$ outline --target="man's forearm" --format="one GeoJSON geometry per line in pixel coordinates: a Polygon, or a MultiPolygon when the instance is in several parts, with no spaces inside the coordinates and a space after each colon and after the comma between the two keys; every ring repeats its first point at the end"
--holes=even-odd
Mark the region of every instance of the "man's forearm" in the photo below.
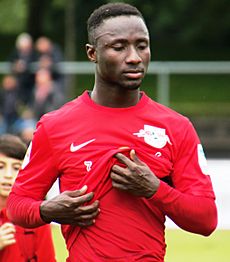
{"type": "Polygon", "coordinates": [[[41,219],[40,212],[40,205],[43,201],[37,201],[33,199],[22,196],[19,196],[12,192],[9,197],[8,199],[7,206],[7,210],[8,216],[13,223],[22,226],[22,227],[31,228],[37,227],[45,224],[45,222],[41,219]]]}
{"type": "Polygon", "coordinates": [[[157,193],[149,200],[155,204],[169,217],[181,228],[187,231],[194,233],[200,234],[206,236],[210,235],[215,229],[217,225],[217,211],[214,199],[202,196],[196,196],[188,194],[182,193],[161,181],[161,183],[157,193]]]}

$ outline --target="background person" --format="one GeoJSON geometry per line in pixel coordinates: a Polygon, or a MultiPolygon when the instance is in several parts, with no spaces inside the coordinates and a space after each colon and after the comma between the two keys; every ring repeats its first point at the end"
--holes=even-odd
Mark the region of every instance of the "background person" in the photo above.
{"type": "Polygon", "coordinates": [[[93,12],[88,20],[89,44],[85,45],[89,60],[95,63],[95,83],[92,91],[85,91],[81,96],[54,112],[43,116],[39,122],[32,141],[30,153],[26,159],[10,196],[8,205],[11,217],[18,224],[33,227],[54,221],[62,224],[62,231],[66,241],[69,254],[67,261],[117,261],[164,261],[166,245],[164,233],[166,216],[170,217],[179,227],[187,231],[208,236],[216,229],[217,216],[215,197],[210,179],[207,174],[205,156],[199,139],[191,123],[188,119],[166,107],[155,102],[139,89],[148,67],[150,55],[149,33],[141,13],[133,6],[122,3],[101,6],[93,12]],[[42,201],[45,195],[57,178],[60,179],[60,195],[46,201],[42,201]],[[16,205],[17,201],[22,204],[19,209],[16,205]]]}
{"type": "Polygon", "coordinates": [[[19,109],[21,104],[21,102],[18,96],[19,91],[18,90],[18,86],[17,79],[12,75],[5,75],[2,80],[2,84],[0,90],[0,117],[2,117],[2,129],[1,133],[5,133],[6,132],[10,133],[14,132],[14,126],[20,115],[19,109]]]}
{"type": "Polygon", "coordinates": [[[28,147],[33,137],[33,134],[36,128],[36,125],[37,121],[34,115],[34,111],[29,108],[25,108],[23,112],[21,113],[20,117],[15,124],[14,130],[14,134],[20,137],[24,143],[25,143],[28,147]]]}
{"type": "Polygon", "coordinates": [[[54,251],[50,226],[46,225],[33,229],[19,227],[10,222],[7,215],[6,204],[7,199],[13,185],[18,172],[21,166],[27,148],[20,138],[14,135],[9,134],[0,135],[0,261],[4,262],[8,261],[23,262],[27,261],[34,262],[45,262],[43,261],[51,262],[56,261],[54,251]]]}
{"type": "Polygon", "coordinates": [[[63,105],[65,100],[65,99],[64,95],[62,91],[60,91],[59,83],[53,79],[50,70],[49,70],[45,68],[41,68],[36,72],[35,77],[35,81],[34,92],[33,92],[29,107],[30,107],[31,112],[32,110],[36,121],[39,120],[42,115],[53,110],[57,109],[63,105]]]}
{"type": "Polygon", "coordinates": [[[27,105],[31,98],[32,90],[33,92],[34,80],[34,74],[31,70],[31,63],[35,62],[36,58],[36,57],[33,44],[33,40],[30,34],[24,32],[19,35],[18,36],[16,40],[15,47],[13,51],[10,55],[9,60],[12,64],[11,69],[12,73],[16,76],[18,82],[19,92],[19,96],[25,105],[27,105]]]}
{"type": "Polygon", "coordinates": [[[45,36],[42,36],[37,39],[35,43],[35,47],[37,59],[37,69],[48,69],[50,72],[54,81],[58,83],[60,89],[64,94],[64,75],[60,72],[59,71],[58,67],[58,63],[63,61],[64,57],[60,47],[56,44],[49,38],[45,36]]]}

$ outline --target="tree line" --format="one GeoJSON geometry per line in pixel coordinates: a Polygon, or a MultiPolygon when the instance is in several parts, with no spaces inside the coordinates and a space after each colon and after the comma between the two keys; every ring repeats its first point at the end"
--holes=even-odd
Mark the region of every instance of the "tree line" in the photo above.
{"type": "MultiPolygon", "coordinates": [[[[230,56],[229,45],[230,47],[230,5],[228,0],[169,0],[165,1],[159,0],[128,0],[120,2],[125,2],[133,4],[143,13],[151,35],[151,41],[154,57],[163,60],[169,57],[179,56],[183,59],[183,52],[186,58],[196,56],[197,47],[201,50],[208,51],[215,50],[218,56],[223,49],[225,53],[221,58],[229,60],[230,56]]],[[[87,41],[86,24],[86,20],[93,9],[102,4],[117,1],[87,0],[52,0],[48,1],[44,0],[1,0],[0,6],[2,14],[0,16],[0,35],[7,34],[13,35],[25,31],[31,34],[35,39],[42,35],[46,35],[58,42],[63,48],[67,60],[82,60],[86,59],[84,52],[84,45],[87,41]]]]}

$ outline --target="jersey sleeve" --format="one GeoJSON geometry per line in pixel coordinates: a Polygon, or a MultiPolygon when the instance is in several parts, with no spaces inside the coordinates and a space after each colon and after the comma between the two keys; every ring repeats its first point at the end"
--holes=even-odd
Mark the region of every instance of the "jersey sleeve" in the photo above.
{"type": "Polygon", "coordinates": [[[7,205],[8,215],[13,222],[23,227],[35,227],[44,224],[40,216],[40,203],[44,200],[47,193],[50,188],[55,181],[58,175],[58,173],[50,144],[46,133],[44,127],[39,123],[34,136],[34,137],[28,149],[20,171],[13,186],[12,191],[8,198],[7,205]]]}
{"type": "Polygon", "coordinates": [[[174,161],[173,171],[171,175],[173,186],[181,192],[187,193],[193,195],[200,196],[204,196],[208,197],[215,198],[215,197],[210,177],[208,174],[208,168],[206,158],[199,138],[191,122],[187,122],[187,126],[184,130],[184,135],[178,139],[176,147],[177,151],[176,157],[174,161]]]}
{"type": "Polygon", "coordinates": [[[55,158],[50,145],[48,137],[44,128],[41,123],[37,128],[33,139],[29,147],[22,165],[22,168],[19,173],[16,180],[13,188],[13,192],[17,194],[23,195],[38,200],[44,199],[48,191],[57,178],[58,174],[55,158]]]}
{"type": "Polygon", "coordinates": [[[173,222],[183,229],[190,232],[200,234],[207,236],[211,234],[215,229],[217,225],[217,210],[214,199],[203,196],[196,196],[180,192],[167,184],[161,180],[158,190],[149,201],[151,201],[154,205],[158,206],[161,211],[166,215],[171,218],[173,222]]]}
{"type": "Polygon", "coordinates": [[[172,174],[171,175],[173,185],[171,186],[160,180],[160,185],[157,191],[149,201],[154,205],[157,205],[162,212],[169,217],[181,228],[187,231],[207,236],[213,232],[217,225],[217,211],[215,201],[215,197],[211,181],[207,171],[207,166],[206,161],[199,138],[190,122],[189,121],[187,127],[184,131],[184,136],[179,138],[178,139],[178,143],[175,145],[176,151],[172,174]]]}

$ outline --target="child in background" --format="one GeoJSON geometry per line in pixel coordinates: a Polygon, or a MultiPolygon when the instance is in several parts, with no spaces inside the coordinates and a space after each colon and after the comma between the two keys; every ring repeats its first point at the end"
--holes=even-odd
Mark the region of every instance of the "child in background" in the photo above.
{"type": "Polygon", "coordinates": [[[27,229],[12,224],[7,217],[6,202],[18,172],[20,168],[27,149],[26,145],[22,142],[20,138],[16,136],[8,134],[0,135],[0,262],[11,262],[15,261],[20,262],[56,262],[55,255],[51,232],[50,225],[47,225],[36,228],[27,229]]]}

